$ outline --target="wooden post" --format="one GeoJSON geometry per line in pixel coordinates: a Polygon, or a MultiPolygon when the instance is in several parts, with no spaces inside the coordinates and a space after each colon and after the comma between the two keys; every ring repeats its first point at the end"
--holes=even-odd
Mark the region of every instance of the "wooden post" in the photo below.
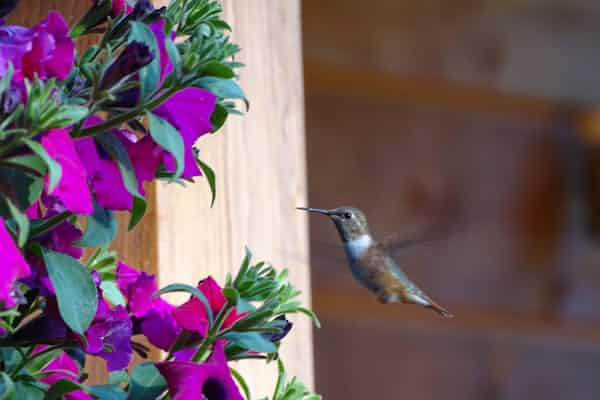
{"type": "MultiPolygon", "coordinates": [[[[303,302],[310,302],[307,219],[305,214],[296,212],[295,207],[306,203],[306,184],[300,14],[299,1],[255,0],[251,2],[225,0],[226,20],[232,25],[234,41],[242,46],[240,61],[247,65],[241,72],[241,84],[251,102],[251,109],[245,117],[231,117],[223,130],[215,135],[203,137],[199,142],[200,156],[216,170],[218,192],[215,207],[211,209],[209,188],[203,178],[185,188],[176,185],[159,184],[147,190],[152,210],[141,225],[132,232],[126,232],[123,222],[116,247],[126,261],[147,271],[157,273],[161,285],[176,282],[194,283],[209,274],[220,280],[230,271],[235,273],[241,261],[245,245],[249,246],[256,258],[270,261],[277,267],[289,269],[292,280],[303,293],[303,302]]],[[[311,387],[313,382],[311,325],[305,317],[293,318],[294,328],[282,348],[282,358],[288,367],[289,375],[297,375],[311,387]]],[[[32,25],[52,9],[59,9],[71,23],[89,6],[87,1],[64,0],[60,1],[22,0],[17,11],[11,16],[10,23],[32,25]]],[[[270,394],[275,382],[276,368],[262,366],[260,361],[240,363],[238,368],[251,385],[254,397],[270,394]]],[[[100,381],[103,376],[101,368],[93,364],[89,369],[92,381],[100,381]]]]}

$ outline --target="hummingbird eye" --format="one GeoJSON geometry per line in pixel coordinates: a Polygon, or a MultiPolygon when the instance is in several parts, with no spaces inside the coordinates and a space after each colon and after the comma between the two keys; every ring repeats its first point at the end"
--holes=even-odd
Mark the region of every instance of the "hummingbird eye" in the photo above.
{"type": "Polygon", "coordinates": [[[347,212],[343,214],[343,217],[346,219],[350,219],[352,216],[352,214],[348,212],[347,212]]]}

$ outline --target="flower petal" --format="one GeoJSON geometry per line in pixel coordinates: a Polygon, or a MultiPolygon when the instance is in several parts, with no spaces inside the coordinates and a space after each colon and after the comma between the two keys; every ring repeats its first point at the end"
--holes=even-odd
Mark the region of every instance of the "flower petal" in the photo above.
{"type": "Polygon", "coordinates": [[[30,268],[25,259],[11,237],[5,226],[3,219],[0,217],[0,254],[2,254],[2,265],[0,268],[0,301],[6,309],[15,306],[15,301],[12,295],[14,286],[16,280],[29,276],[31,272],[30,268]]]}
{"type": "MultiPolygon", "coordinates": [[[[66,209],[79,214],[89,214],[93,212],[92,199],[87,184],[87,176],[85,168],[75,149],[75,144],[66,129],[52,129],[43,135],[41,143],[50,156],[56,160],[60,165],[62,169],[61,177],[57,186],[51,194],[61,200],[62,204],[66,209]]],[[[48,177],[45,177],[45,184],[46,190],[48,190],[48,177]]]]}

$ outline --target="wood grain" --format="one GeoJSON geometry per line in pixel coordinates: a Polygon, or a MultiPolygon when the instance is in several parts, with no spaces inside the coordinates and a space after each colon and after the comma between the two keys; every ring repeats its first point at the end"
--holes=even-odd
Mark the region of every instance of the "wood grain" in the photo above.
{"type": "MultiPolygon", "coordinates": [[[[236,271],[242,259],[245,245],[249,246],[256,258],[271,261],[276,267],[289,269],[291,279],[303,293],[302,301],[309,302],[310,296],[306,215],[296,211],[295,206],[306,204],[306,184],[304,150],[303,95],[299,1],[258,0],[250,2],[224,1],[227,21],[232,24],[234,41],[241,45],[240,61],[247,65],[241,71],[241,83],[251,103],[250,110],[245,117],[231,117],[224,130],[215,135],[202,137],[199,143],[200,157],[216,170],[218,191],[215,207],[211,209],[208,185],[203,179],[187,188],[162,184],[157,187],[159,274],[161,284],[184,282],[194,284],[208,273],[222,280],[226,273],[236,271]]],[[[294,329],[283,346],[282,357],[288,366],[290,375],[298,375],[306,384],[312,385],[312,362],[311,327],[305,317],[294,318],[294,329]]],[[[269,394],[274,385],[275,367],[267,368],[254,361],[240,364],[241,373],[251,382],[254,398],[269,394]]]]}

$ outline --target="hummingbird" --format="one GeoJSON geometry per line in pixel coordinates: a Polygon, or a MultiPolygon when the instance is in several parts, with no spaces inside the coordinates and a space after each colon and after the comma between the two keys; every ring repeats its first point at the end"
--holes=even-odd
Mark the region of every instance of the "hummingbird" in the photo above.
{"type": "Polygon", "coordinates": [[[333,221],[342,241],[352,274],[356,280],[376,295],[380,303],[402,303],[417,304],[433,310],[444,317],[451,318],[453,314],[435,302],[414,283],[408,277],[395,261],[388,246],[375,241],[370,234],[365,214],[355,207],[343,206],[331,210],[305,207],[296,207],[300,210],[326,215],[333,221]]]}

